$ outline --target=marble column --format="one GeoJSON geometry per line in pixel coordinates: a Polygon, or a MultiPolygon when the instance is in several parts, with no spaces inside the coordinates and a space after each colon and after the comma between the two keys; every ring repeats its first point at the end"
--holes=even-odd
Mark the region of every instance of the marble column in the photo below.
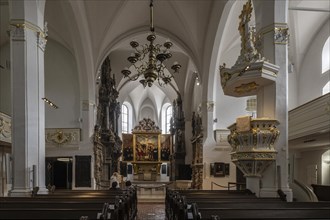
{"type": "Polygon", "coordinates": [[[44,26],[40,27],[43,22],[43,17],[40,13],[44,7],[43,1],[12,1],[10,3],[11,15],[10,22],[11,26],[10,33],[11,60],[12,104],[12,146],[13,168],[13,183],[12,188],[9,193],[10,196],[27,196],[31,195],[31,191],[35,186],[39,186],[39,193],[46,193],[45,178],[45,104],[42,98],[45,97],[44,92],[44,51],[46,43],[46,34],[44,30],[44,26]]]}

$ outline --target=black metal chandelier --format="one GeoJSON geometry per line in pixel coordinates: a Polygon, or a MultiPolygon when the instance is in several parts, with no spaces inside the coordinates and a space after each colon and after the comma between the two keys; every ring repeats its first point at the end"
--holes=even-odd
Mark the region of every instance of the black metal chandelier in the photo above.
{"type": "MultiPolygon", "coordinates": [[[[125,78],[129,78],[129,80],[134,81],[140,78],[140,83],[145,87],[151,87],[156,79],[161,87],[169,83],[174,76],[173,74],[168,71],[164,62],[171,58],[173,56],[169,50],[173,44],[173,43],[167,40],[163,45],[154,43],[156,36],[154,31],[153,18],[153,0],[150,0],[150,28],[151,34],[147,35],[147,40],[151,43],[140,46],[138,42],[134,40],[130,42],[131,47],[135,50],[127,59],[134,67],[138,74],[131,76],[131,71],[127,68],[121,71],[125,78]]],[[[178,62],[174,62],[171,68],[174,72],[174,73],[178,73],[181,66],[178,62]]]]}

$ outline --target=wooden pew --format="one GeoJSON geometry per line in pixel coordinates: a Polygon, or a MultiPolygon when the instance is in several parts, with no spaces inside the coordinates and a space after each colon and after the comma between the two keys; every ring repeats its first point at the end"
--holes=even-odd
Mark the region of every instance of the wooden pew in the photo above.
{"type": "Polygon", "coordinates": [[[54,194],[42,195],[37,195],[34,197],[0,197],[0,219],[78,219],[82,216],[88,216],[88,219],[97,219],[97,214],[101,212],[104,219],[109,216],[113,219],[128,219],[126,220],[135,219],[137,212],[137,202],[136,189],[133,188],[129,190],[118,191],[92,191],[94,190],[76,192],[72,191],[62,192],[55,192],[54,194]],[[105,209],[107,213],[103,213],[105,209]],[[106,208],[104,204],[107,204],[106,208]]]}
{"type": "Polygon", "coordinates": [[[250,208],[208,208],[198,209],[197,213],[201,213],[198,217],[194,216],[190,219],[219,219],[223,220],[232,219],[242,219],[240,220],[249,219],[261,219],[265,220],[270,219],[329,219],[329,207],[311,208],[308,207],[304,208],[300,208],[296,207],[296,208],[285,207],[279,208],[275,206],[268,208],[263,208],[261,204],[257,204],[250,208]]]}
{"type": "Polygon", "coordinates": [[[323,185],[313,184],[311,185],[313,189],[313,190],[317,197],[319,201],[330,201],[330,185],[323,185]]]}
{"type": "Polygon", "coordinates": [[[285,202],[275,198],[258,198],[239,192],[231,193],[231,199],[227,191],[213,193],[208,191],[196,190],[197,192],[168,190],[166,197],[166,214],[168,219],[195,219],[193,220],[202,219],[267,219],[330,219],[330,203],[313,203],[307,202],[303,203],[299,202],[285,202]]]}

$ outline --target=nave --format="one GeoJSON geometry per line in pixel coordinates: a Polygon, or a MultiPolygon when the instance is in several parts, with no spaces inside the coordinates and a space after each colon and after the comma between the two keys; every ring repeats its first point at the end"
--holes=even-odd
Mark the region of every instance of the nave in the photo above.
{"type": "Polygon", "coordinates": [[[163,203],[139,203],[138,205],[138,209],[137,220],[164,220],[165,218],[165,204],[163,203]]]}

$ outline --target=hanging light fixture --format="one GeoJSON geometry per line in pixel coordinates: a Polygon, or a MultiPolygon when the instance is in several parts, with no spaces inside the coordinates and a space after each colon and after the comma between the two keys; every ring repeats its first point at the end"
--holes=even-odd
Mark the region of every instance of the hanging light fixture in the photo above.
{"type": "MultiPolygon", "coordinates": [[[[167,71],[167,68],[164,62],[171,58],[172,56],[171,52],[168,50],[172,47],[173,43],[167,40],[163,45],[159,44],[155,44],[156,37],[153,22],[153,0],[150,0],[150,29],[151,33],[147,36],[147,40],[151,43],[140,46],[138,42],[134,40],[130,42],[131,47],[135,50],[127,59],[134,67],[138,74],[131,76],[131,71],[127,67],[120,72],[124,75],[124,78],[128,78],[129,80],[134,81],[140,78],[140,83],[145,87],[151,87],[156,79],[161,87],[169,83],[174,76],[171,72],[167,71]]],[[[178,62],[174,62],[171,68],[174,72],[174,73],[178,73],[181,67],[181,66],[178,62]]]]}

